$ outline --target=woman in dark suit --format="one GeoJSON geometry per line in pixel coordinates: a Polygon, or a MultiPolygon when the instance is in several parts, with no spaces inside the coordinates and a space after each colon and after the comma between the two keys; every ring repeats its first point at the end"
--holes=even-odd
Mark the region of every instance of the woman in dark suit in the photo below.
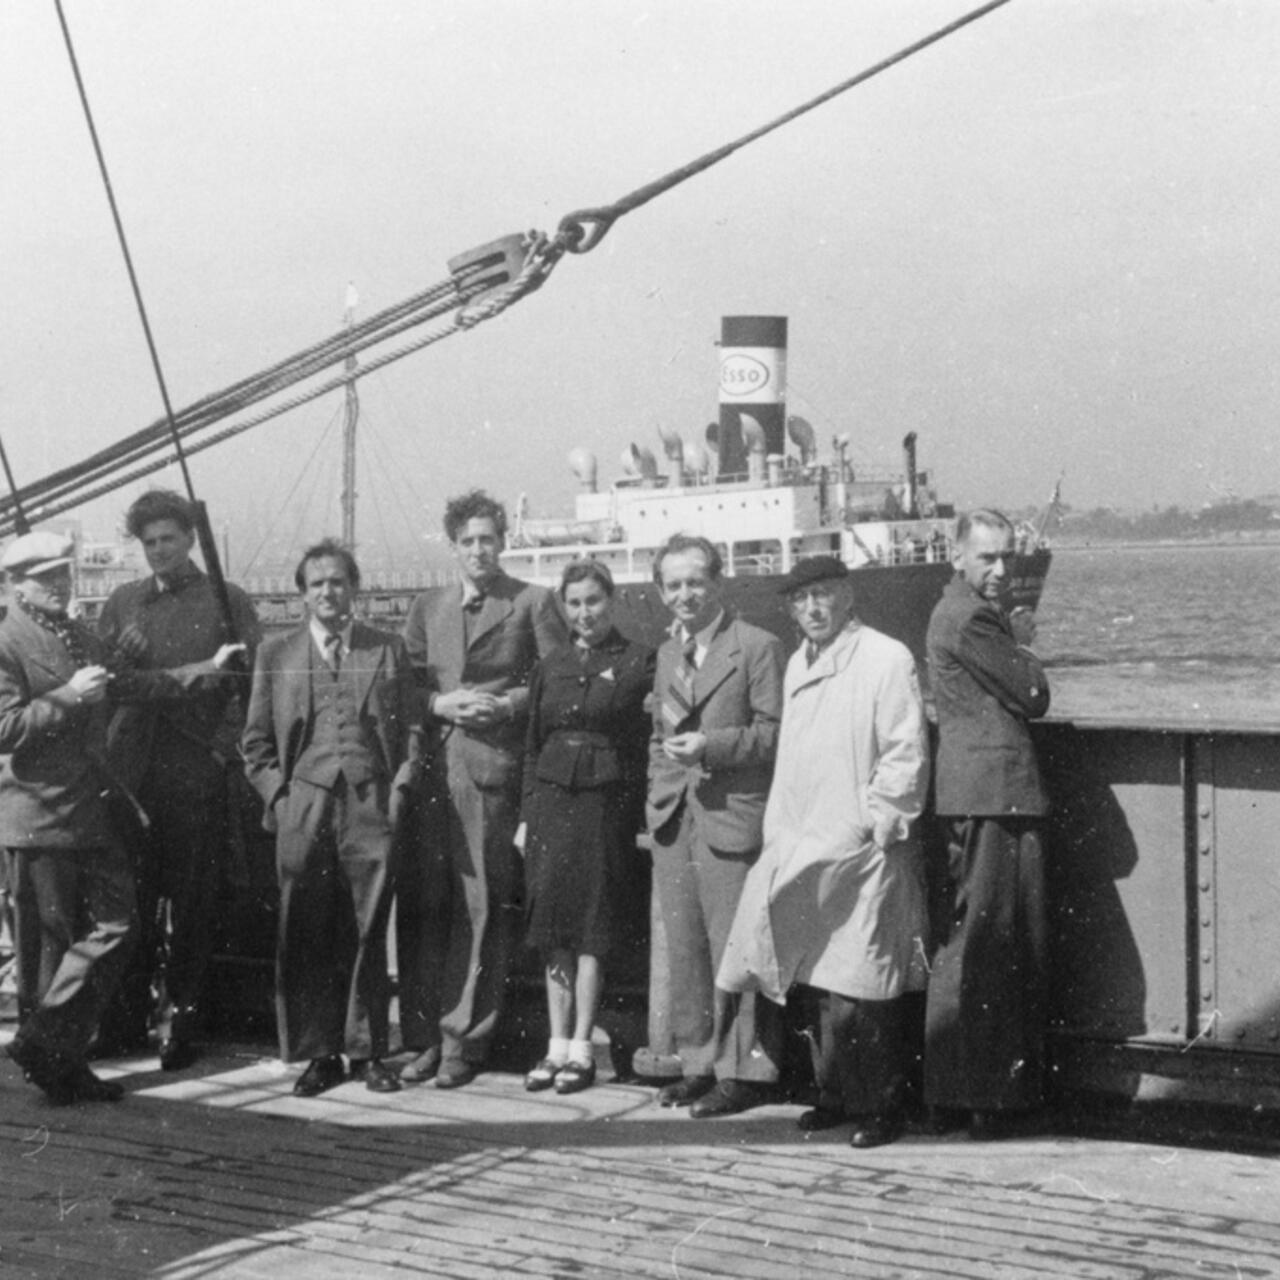
{"type": "Polygon", "coordinates": [[[624,638],[612,625],[614,584],[606,566],[586,559],[566,566],[558,592],[572,631],[571,641],[548,655],[536,669],[530,689],[521,828],[516,837],[526,856],[528,940],[545,957],[550,1039],[546,1056],[525,1078],[526,1089],[571,1093],[590,1086],[596,1076],[590,1038],[602,990],[602,965],[613,935],[618,892],[641,824],[649,724],[644,703],[653,686],[653,652],[624,638]]]}

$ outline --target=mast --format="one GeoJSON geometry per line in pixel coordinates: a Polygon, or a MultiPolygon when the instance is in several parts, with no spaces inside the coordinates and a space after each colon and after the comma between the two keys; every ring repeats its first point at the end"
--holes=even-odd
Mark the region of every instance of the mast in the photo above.
{"type": "MultiPolygon", "coordinates": [[[[345,407],[343,429],[343,463],[341,501],[342,517],[342,542],[354,552],[355,548],[356,470],[356,431],[359,414],[359,402],[356,381],[357,358],[353,349],[346,357],[345,407]]],[[[347,290],[344,325],[349,334],[352,330],[358,298],[354,285],[349,285],[347,290]]]]}

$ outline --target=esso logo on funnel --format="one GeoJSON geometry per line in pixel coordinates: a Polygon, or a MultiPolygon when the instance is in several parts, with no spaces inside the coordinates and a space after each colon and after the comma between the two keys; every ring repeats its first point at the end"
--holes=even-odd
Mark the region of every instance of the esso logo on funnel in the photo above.
{"type": "Polygon", "coordinates": [[[768,403],[780,401],[782,397],[779,353],[764,351],[749,354],[740,350],[722,352],[720,371],[720,399],[741,402],[768,403]]]}

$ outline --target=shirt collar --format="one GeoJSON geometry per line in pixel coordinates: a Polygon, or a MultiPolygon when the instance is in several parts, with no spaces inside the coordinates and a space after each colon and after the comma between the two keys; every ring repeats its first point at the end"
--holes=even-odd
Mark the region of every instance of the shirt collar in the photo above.
{"type": "MultiPolygon", "coordinates": [[[[316,646],[321,655],[327,658],[329,651],[326,646],[326,641],[331,632],[314,618],[309,621],[310,632],[316,646]]],[[[340,657],[346,657],[351,651],[351,638],[354,619],[349,621],[338,633],[341,640],[340,657]]]]}
{"type": "Polygon", "coordinates": [[[695,646],[695,665],[701,665],[712,640],[722,624],[725,614],[722,607],[714,616],[707,626],[691,636],[686,632],[683,624],[677,621],[673,623],[671,633],[683,646],[692,640],[695,646]]]}
{"type": "Polygon", "coordinates": [[[461,602],[464,609],[471,605],[476,600],[482,601],[487,597],[492,594],[499,575],[495,575],[482,584],[476,584],[471,579],[461,576],[459,578],[461,594],[461,602]]]}

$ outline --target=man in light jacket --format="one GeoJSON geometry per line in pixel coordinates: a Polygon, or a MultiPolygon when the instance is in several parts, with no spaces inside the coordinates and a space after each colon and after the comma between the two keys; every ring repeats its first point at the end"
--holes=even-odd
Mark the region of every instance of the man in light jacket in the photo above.
{"type": "Polygon", "coordinates": [[[890,1142],[901,1133],[903,1094],[908,1074],[908,1033],[903,995],[925,987],[926,904],[921,850],[913,827],[924,805],[929,773],[924,713],[913,659],[906,647],[855,619],[855,583],[841,560],[827,555],[800,562],[783,583],[793,616],[807,639],[787,665],[777,763],[764,821],[764,850],[748,875],[717,981],[727,991],[757,991],[781,1005],[797,987],[817,1005],[812,1045],[819,1104],[799,1118],[805,1132],[852,1122],[851,1145],[862,1149],[890,1142]]]}

